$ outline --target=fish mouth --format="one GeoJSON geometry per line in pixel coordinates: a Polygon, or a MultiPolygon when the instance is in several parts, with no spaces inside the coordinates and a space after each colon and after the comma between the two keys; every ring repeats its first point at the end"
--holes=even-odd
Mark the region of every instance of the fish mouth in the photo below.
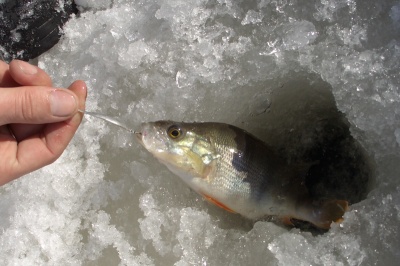
{"type": "Polygon", "coordinates": [[[143,145],[144,145],[143,140],[143,136],[142,132],[134,132],[136,138],[139,142],[140,143],[143,145]]]}

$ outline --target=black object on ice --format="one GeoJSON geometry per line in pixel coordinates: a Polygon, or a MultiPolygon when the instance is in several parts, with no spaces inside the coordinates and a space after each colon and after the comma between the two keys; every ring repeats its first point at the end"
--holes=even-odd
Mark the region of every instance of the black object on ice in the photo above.
{"type": "Polygon", "coordinates": [[[13,59],[29,60],[36,57],[53,47],[59,40],[62,34],[61,29],[72,13],[77,13],[76,7],[72,0],[57,1],[53,0],[8,0],[0,4],[0,60],[2,56],[7,63],[13,59]]]}

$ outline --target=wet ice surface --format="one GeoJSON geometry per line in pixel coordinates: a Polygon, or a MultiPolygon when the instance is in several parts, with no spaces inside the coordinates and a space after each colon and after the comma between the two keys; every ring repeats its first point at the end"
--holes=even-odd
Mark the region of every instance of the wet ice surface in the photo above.
{"type": "MultiPolygon", "coordinates": [[[[329,124],[332,100],[344,115],[353,138],[365,149],[366,157],[371,160],[372,186],[362,201],[355,200],[343,223],[320,235],[297,229],[284,228],[270,222],[252,223],[238,216],[224,212],[205,202],[136,143],[132,134],[94,118],[86,117],[71,145],[56,163],[0,188],[0,262],[11,265],[80,265],[382,265],[395,265],[399,259],[400,186],[399,182],[400,138],[400,52],[399,1],[393,1],[228,1],[143,1],[132,4],[128,1],[82,1],[77,1],[84,14],[70,20],[65,28],[65,37],[57,46],[39,59],[39,66],[49,72],[57,86],[67,86],[75,79],[86,80],[89,88],[87,109],[119,118],[133,128],[143,121],[166,119],[190,121],[218,121],[237,125],[274,144],[291,158],[306,157],[314,161],[312,144],[318,143],[318,130],[329,124]]],[[[359,149],[352,146],[344,153],[349,157],[330,168],[329,176],[352,175],[345,171],[359,154],[350,152],[359,149]]]]}

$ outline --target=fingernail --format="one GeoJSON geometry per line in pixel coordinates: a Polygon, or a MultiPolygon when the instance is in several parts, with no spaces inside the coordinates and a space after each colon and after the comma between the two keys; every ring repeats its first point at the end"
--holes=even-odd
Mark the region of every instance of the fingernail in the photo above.
{"type": "Polygon", "coordinates": [[[53,90],[50,94],[49,98],[51,111],[52,115],[59,117],[66,117],[70,116],[76,111],[77,107],[77,102],[74,96],[69,93],[65,90],[61,89],[56,89],[58,90],[53,90]]]}
{"type": "Polygon", "coordinates": [[[28,75],[33,75],[37,73],[38,71],[36,67],[26,62],[22,61],[18,61],[18,65],[22,72],[28,75]]]}

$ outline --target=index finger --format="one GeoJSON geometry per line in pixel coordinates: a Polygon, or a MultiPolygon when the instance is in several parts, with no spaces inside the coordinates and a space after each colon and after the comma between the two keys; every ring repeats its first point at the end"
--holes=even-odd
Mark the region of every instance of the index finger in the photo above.
{"type": "Polygon", "coordinates": [[[10,73],[9,69],[9,65],[3,61],[0,60],[0,87],[13,87],[18,86],[18,83],[14,81],[14,80],[10,73]]]}
{"type": "Polygon", "coordinates": [[[9,65],[9,72],[11,76],[16,83],[20,85],[27,86],[52,86],[52,82],[50,76],[43,70],[36,66],[24,61],[20,60],[12,60],[9,65]]]}

